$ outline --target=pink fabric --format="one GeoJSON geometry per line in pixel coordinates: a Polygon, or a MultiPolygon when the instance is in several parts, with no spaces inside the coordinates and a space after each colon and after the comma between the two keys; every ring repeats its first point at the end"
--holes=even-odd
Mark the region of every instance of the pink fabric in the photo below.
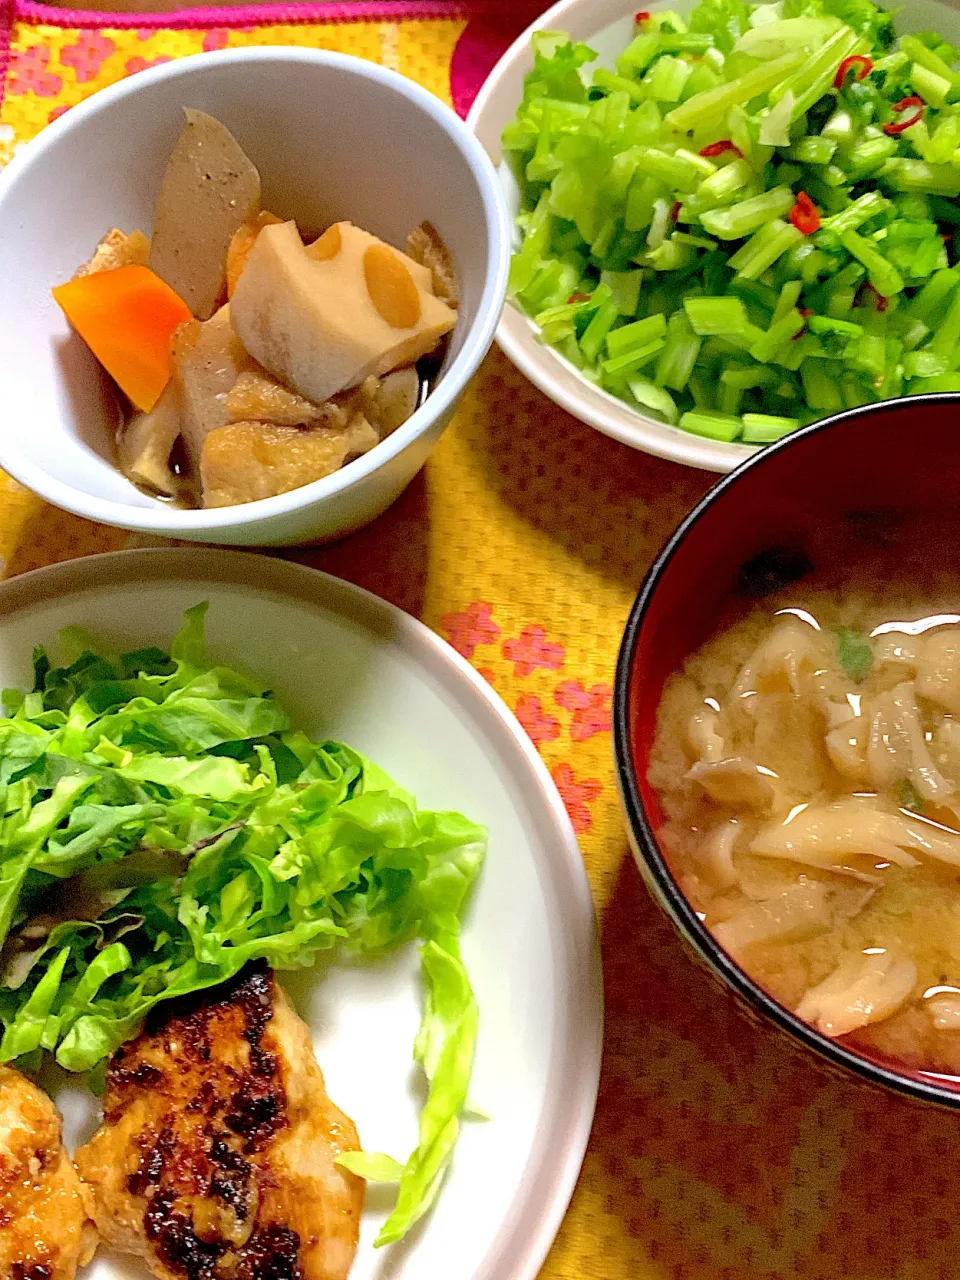
{"type": "Polygon", "coordinates": [[[526,4],[516,4],[497,14],[478,13],[470,19],[455,48],[450,67],[450,84],[453,106],[462,118],[466,117],[481,86],[505,51],[545,6],[536,1],[526,4]]]}
{"type": "MultiPolygon", "coordinates": [[[[453,54],[450,70],[451,95],[455,109],[464,118],[485,78],[514,39],[547,5],[551,0],[327,0],[319,3],[277,4],[192,8],[162,14],[127,14],[58,8],[30,0],[0,0],[0,105],[4,97],[10,65],[10,40],[14,22],[81,30],[78,41],[63,51],[76,61],[78,81],[94,75],[101,44],[109,43],[109,38],[94,34],[103,29],[135,29],[146,39],[154,30],[187,29],[207,32],[202,48],[212,50],[224,47],[228,31],[297,23],[366,22],[466,19],[467,23],[453,54]]],[[[129,74],[168,59],[163,57],[151,61],[135,57],[125,65],[129,74]]],[[[29,69],[34,78],[33,91],[42,96],[44,67],[29,69]]],[[[39,44],[32,53],[39,59],[49,58],[49,49],[39,44]]],[[[57,108],[50,117],[51,121],[67,108],[57,108]]],[[[59,81],[50,96],[60,90],[59,81]]],[[[51,84],[57,77],[47,75],[51,84]]]]}
{"type": "Polygon", "coordinates": [[[201,7],[156,14],[125,14],[59,8],[39,3],[35,0],[0,0],[1,40],[6,32],[8,44],[11,19],[32,23],[79,28],[102,28],[150,30],[163,29],[195,29],[269,26],[281,24],[368,21],[372,22],[460,18],[485,20],[490,26],[512,29],[521,15],[520,29],[547,6],[539,0],[438,0],[352,0],[297,4],[262,4],[232,7],[201,7]]]}
{"type": "Polygon", "coordinates": [[[0,104],[2,104],[10,58],[10,40],[14,16],[14,0],[0,0],[0,104]]]}

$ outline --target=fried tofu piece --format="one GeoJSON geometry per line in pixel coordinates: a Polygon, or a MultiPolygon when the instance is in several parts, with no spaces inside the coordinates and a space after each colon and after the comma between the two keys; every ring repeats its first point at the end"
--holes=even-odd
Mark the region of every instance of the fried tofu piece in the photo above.
{"type": "Polygon", "coordinates": [[[102,1239],[113,1248],[142,1258],[158,1280],[269,1280],[346,1280],[356,1250],[365,1183],[333,1163],[338,1154],[359,1148],[355,1125],[330,1101],[307,1029],[268,969],[254,966],[228,984],[161,1007],[140,1036],[117,1052],[108,1068],[103,1124],[89,1143],[76,1152],[77,1166],[93,1194],[95,1219],[102,1239]]]}
{"type": "Polygon", "coordinates": [[[340,394],[319,405],[289,390],[265,372],[242,372],[224,401],[229,422],[257,422],[288,426],[345,428],[354,414],[360,413],[383,439],[411,416],[419,403],[420,381],[416,369],[408,367],[379,378],[366,378],[359,388],[340,394]]]}
{"type": "Polygon", "coordinates": [[[76,271],[75,279],[129,265],[146,266],[149,258],[150,244],[146,236],[137,229],[128,234],[113,227],[100,241],[92,257],[76,271]]]}
{"type": "Polygon", "coordinates": [[[335,429],[327,427],[302,428],[255,422],[233,423],[211,432],[205,439],[201,463],[203,502],[204,507],[221,507],[256,501],[301,487],[339,470],[349,458],[367,452],[379,442],[379,435],[361,414],[355,414],[345,428],[335,429]]]}
{"type": "Polygon", "coordinates": [[[225,405],[229,422],[256,421],[288,426],[303,426],[326,425],[337,428],[346,426],[348,414],[334,400],[319,405],[289,390],[265,372],[249,371],[240,374],[234,386],[226,396],[225,405]]]}
{"type": "Polygon", "coordinates": [[[74,1280],[78,1268],[93,1256],[97,1240],[93,1219],[93,1199],[63,1148],[61,1119],[50,1099],[21,1073],[5,1065],[0,1068],[0,1275],[11,1280],[74,1280]]]}

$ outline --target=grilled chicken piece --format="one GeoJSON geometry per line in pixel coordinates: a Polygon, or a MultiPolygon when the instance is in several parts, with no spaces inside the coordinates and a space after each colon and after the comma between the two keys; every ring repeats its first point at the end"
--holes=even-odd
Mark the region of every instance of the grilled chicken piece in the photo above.
{"type": "Polygon", "coordinates": [[[355,1126],[328,1098],[307,1030],[269,971],[249,967],[234,982],[166,1007],[138,1038],[117,1052],[108,1069],[104,1122],[91,1141],[75,1153],[78,1169],[93,1191],[96,1224],[105,1244],[142,1257],[160,1280],[343,1280],[350,1269],[357,1243],[365,1183],[333,1164],[336,1154],[359,1147],[355,1126]]]}
{"type": "Polygon", "coordinates": [[[60,1115],[45,1094],[16,1070],[0,1066],[0,1274],[7,1280],[73,1280],[78,1267],[91,1259],[96,1245],[96,1235],[91,1217],[92,1201],[63,1147],[60,1115]]]}

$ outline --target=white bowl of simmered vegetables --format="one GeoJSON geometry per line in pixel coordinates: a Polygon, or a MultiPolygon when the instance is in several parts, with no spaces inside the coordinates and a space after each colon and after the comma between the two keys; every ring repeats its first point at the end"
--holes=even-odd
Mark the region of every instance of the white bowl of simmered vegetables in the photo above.
{"type": "Polygon", "coordinates": [[[479,95],[468,121],[499,167],[515,226],[509,300],[497,336],[505,352],[540,389],[580,419],[635,449],[718,472],[729,472],[756,449],[833,413],[900,396],[960,391],[960,71],[960,13],[936,0],[901,5],[891,15],[866,0],[682,0],[629,9],[624,0],[564,0],[545,13],[508,51],[479,95]]]}
{"type": "Polygon", "coordinates": [[[204,542],[277,545],[333,538],[364,525],[386,508],[420,469],[492,339],[507,282],[508,230],[493,166],[453,111],[411,81],[360,59],[298,47],[224,51],[165,64],[104,90],[50,126],[0,176],[0,373],[7,399],[0,429],[0,466],[44,498],[79,515],[133,530],[204,542]]]}
{"type": "Polygon", "coordinates": [[[810,426],[755,457],[706,496],[669,542],[645,582],[628,624],[618,666],[614,720],[619,782],[637,859],[648,885],[702,962],[750,1007],[835,1064],[915,1096],[960,1106],[960,960],[955,923],[960,912],[960,528],[956,505],[960,458],[956,429],[960,396],[935,396],[866,407],[810,426]],[[908,435],[924,466],[904,468],[899,447],[908,435]]]}

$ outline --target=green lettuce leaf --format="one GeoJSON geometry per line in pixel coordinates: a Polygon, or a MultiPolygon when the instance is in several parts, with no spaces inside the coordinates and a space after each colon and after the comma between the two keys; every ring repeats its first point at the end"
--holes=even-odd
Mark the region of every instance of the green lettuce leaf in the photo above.
{"type": "MultiPolygon", "coordinates": [[[[413,1052],[429,1083],[417,1147],[403,1166],[385,1156],[353,1152],[343,1163],[365,1177],[398,1183],[397,1205],[379,1241],[397,1240],[428,1210],[443,1180],[464,1110],[477,1030],[477,1007],[458,951],[461,914],[484,859],[486,832],[459,814],[419,810],[413,797],[372,762],[343,743],[311,741],[264,688],[239,670],[205,664],[203,604],[189,610],[168,654],[152,647],[117,654],[76,628],[62,634],[55,659],[39,648],[34,655],[34,689],[4,693],[5,718],[0,718],[0,943],[2,955],[0,1060],[32,1065],[47,1051],[67,1070],[101,1073],[104,1060],[139,1031],[147,1014],[161,1002],[216,986],[253,961],[288,970],[312,965],[322,950],[376,956],[418,939],[421,943],[425,1009],[413,1052]]],[[[548,73],[553,91],[569,93],[582,51],[574,50],[548,73]]]]}
{"type": "Polygon", "coordinates": [[[400,1240],[430,1207],[439,1191],[459,1134],[460,1115],[466,1104],[477,1033],[478,1010],[455,937],[426,942],[421,953],[426,994],[423,1018],[413,1051],[429,1082],[428,1098],[420,1116],[419,1144],[408,1160],[401,1175],[395,1208],[381,1229],[375,1244],[382,1246],[400,1240]]]}

